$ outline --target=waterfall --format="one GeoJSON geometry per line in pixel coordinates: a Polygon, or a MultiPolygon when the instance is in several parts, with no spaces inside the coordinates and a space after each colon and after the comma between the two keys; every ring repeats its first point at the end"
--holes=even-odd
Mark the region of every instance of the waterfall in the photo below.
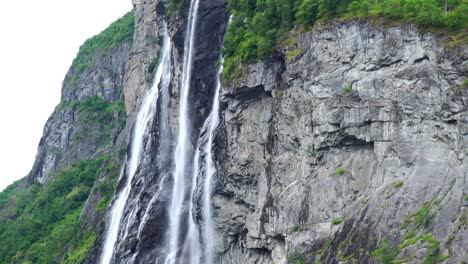
{"type": "Polygon", "coordinates": [[[144,145],[144,139],[148,132],[147,128],[153,119],[156,112],[159,86],[163,76],[163,72],[167,71],[170,54],[170,42],[166,27],[164,27],[164,34],[163,45],[161,51],[161,61],[158,66],[152,87],[146,95],[135,120],[131,142],[131,147],[130,156],[127,161],[127,169],[121,171],[126,171],[126,176],[122,173],[121,178],[125,180],[123,189],[115,196],[108,218],[110,222],[107,227],[106,235],[103,246],[100,264],[107,264],[111,262],[113,255],[114,247],[118,237],[120,223],[123,215],[124,209],[130,193],[132,180],[140,163],[141,158],[144,145]]]}
{"type": "Polygon", "coordinates": [[[216,169],[213,160],[212,146],[216,128],[219,122],[219,94],[221,83],[219,78],[222,71],[222,63],[216,75],[216,87],[210,114],[205,121],[201,131],[206,131],[207,139],[201,134],[198,141],[198,146],[195,153],[193,163],[194,165],[191,182],[192,186],[190,195],[188,227],[187,240],[183,252],[187,251],[190,258],[190,264],[197,264],[201,263],[208,264],[213,264],[214,258],[214,246],[212,243],[214,236],[211,205],[212,185],[213,177],[216,172],[216,169]],[[199,187],[203,188],[202,207],[202,212],[204,221],[202,226],[197,226],[193,213],[195,204],[194,197],[196,191],[199,187]],[[203,249],[200,239],[199,230],[202,229],[203,249]],[[201,156],[205,158],[200,162],[201,156]]]}
{"type": "Polygon", "coordinates": [[[164,65],[162,75],[161,86],[160,88],[161,92],[159,100],[160,107],[159,118],[159,127],[160,135],[159,139],[158,160],[157,158],[158,168],[161,176],[160,184],[147,207],[140,223],[137,236],[140,240],[142,230],[146,223],[150,215],[150,210],[155,202],[159,198],[158,194],[160,194],[168,177],[167,169],[170,165],[170,154],[169,156],[171,145],[171,134],[169,120],[169,87],[171,80],[171,49],[170,38],[167,33],[166,23],[164,23],[165,30],[164,33],[165,34],[164,38],[167,38],[167,55],[162,57],[161,63],[164,65]]]}
{"type": "Polygon", "coordinates": [[[203,237],[205,257],[205,264],[212,264],[214,260],[214,247],[213,243],[214,239],[214,234],[212,216],[212,199],[213,189],[212,191],[213,178],[216,172],[216,168],[214,162],[213,151],[212,147],[215,135],[216,129],[219,123],[219,96],[221,85],[220,76],[223,69],[223,59],[221,59],[221,63],[216,78],[217,78],[215,94],[213,100],[211,113],[210,114],[206,121],[208,128],[208,140],[204,147],[205,157],[204,164],[205,164],[204,168],[203,203],[203,214],[204,218],[203,229],[203,237]]]}
{"type": "Polygon", "coordinates": [[[177,144],[174,155],[175,168],[173,175],[173,186],[169,210],[169,251],[166,260],[166,264],[172,264],[176,262],[177,256],[177,251],[179,242],[180,230],[181,216],[183,212],[183,208],[185,193],[185,176],[190,171],[191,163],[187,155],[190,150],[189,146],[191,143],[189,138],[191,132],[188,115],[188,98],[192,73],[192,68],[194,45],[194,40],[196,28],[196,24],[198,13],[199,0],[191,0],[184,44],[184,52],[182,78],[180,91],[179,120],[179,129],[178,133],[177,144]]]}

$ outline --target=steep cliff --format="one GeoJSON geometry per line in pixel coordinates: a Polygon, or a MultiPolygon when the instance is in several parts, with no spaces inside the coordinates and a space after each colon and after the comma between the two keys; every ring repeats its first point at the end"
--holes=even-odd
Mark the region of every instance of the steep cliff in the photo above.
{"type": "Polygon", "coordinates": [[[237,84],[225,87],[221,97],[223,122],[216,145],[219,182],[214,201],[218,248],[223,263],[376,263],[380,262],[431,263],[448,258],[445,263],[460,263],[467,260],[467,198],[468,94],[466,83],[468,51],[466,45],[449,50],[436,35],[422,31],[411,25],[386,25],[385,21],[354,20],[349,22],[326,23],[309,32],[292,31],[290,45],[276,58],[247,66],[237,84]]]}
{"type": "Polygon", "coordinates": [[[130,12],[101,33],[84,43],[64,80],[62,90],[62,100],[46,123],[34,165],[28,176],[12,185],[0,194],[0,263],[80,263],[84,261],[88,250],[94,243],[99,232],[107,206],[112,199],[127,141],[126,118],[122,89],[126,67],[132,43],[134,20],[134,14],[130,12]]]}
{"type": "MultiPolygon", "coordinates": [[[[225,72],[219,98],[215,98],[219,81],[222,47],[229,18],[227,0],[200,0],[196,17],[193,12],[195,0],[133,0],[134,10],[105,31],[84,44],[64,81],[61,103],[47,122],[33,169],[26,179],[13,185],[0,195],[0,241],[0,263],[103,263],[103,250],[112,229],[117,236],[111,243],[110,263],[211,263],[206,252],[193,252],[188,249],[194,241],[204,248],[213,246],[216,256],[214,263],[464,263],[468,261],[468,163],[468,47],[464,44],[448,46],[444,36],[402,21],[394,22],[380,18],[337,20],[320,23],[313,28],[291,27],[278,42],[267,42],[271,55],[261,52],[262,60],[245,61],[232,46],[224,51],[228,57],[226,65],[233,68],[225,72]],[[151,117],[136,134],[138,117],[149,91],[157,90],[151,117]],[[220,103],[219,122],[213,135],[208,125],[217,99],[220,103]],[[207,150],[213,148],[216,174],[207,175],[207,150]],[[175,194],[177,166],[183,166],[182,180],[186,185],[175,194]],[[162,59],[165,39],[169,40],[170,59],[166,62],[162,59]],[[214,236],[210,241],[203,238],[212,219],[214,236]],[[181,165],[177,153],[180,144],[188,161],[181,165]],[[180,111],[184,90],[188,97],[187,112],[180,111]],[[175,197],[181,201],[176,217],[171,216],[175,197]],[[212,217],[205,209],[207,192],[212,204],[212,217]],[[156,74],[165,62],[169,78],[156,74]],[[206,183],[209,176],[214,178],[212,196],[206,183]],[[195,30],[194,38],[187,39],[191,21],[195,30]],[[181,227],[176,235],[170,234],[175,222],[181,227]],[[113,208],[121,202],[121,214],[113,214],[113,208]],[[187,140],[179,141],[182,132],[187,132],[187,140]],[[189,63],[193,68],[185,85],[189,63]],[[141,150],[132,153],[137,142],[141,150]],[[21,244],[11,240],[22,236],[21,244]],[[136,155],[139,164],[130,164],[136,155]],[[171,240],[180,243],[171,249],[171,240]],[[110,225],[117,216],[117,226],[110,225]],[[185,113],[186,123],[179,122],[185,113]]],[[[267,39],[271,32],[262,32],[258,37],[248,32],[255,23],[252,12],[243,19],[234,19],[232,23],[254,23],[246,28],[245,40],[254,46],[267,39]]],[[[282,23],[276,23],[274,33],[284,30],[282,23]]]]}

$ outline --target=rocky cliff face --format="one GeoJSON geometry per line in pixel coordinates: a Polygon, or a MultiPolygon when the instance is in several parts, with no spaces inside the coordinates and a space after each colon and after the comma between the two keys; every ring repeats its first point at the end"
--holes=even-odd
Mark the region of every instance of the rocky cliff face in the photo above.
{"type": "MultiPolygon", "coordinates": [[[[153,83],[152,63],[159,60],[159,53],[163,28],[166,22],[171,39],[172,53],[171,82],[169,88],[170,100],[164,111],[161,99],[157,103],[157,114],[144,141],[143,160],[134,178],[119,231],[119,235],[114,254],[116,263],[153,263],[162,259],[167,249],[164,243],[167,239],[169,226],[166,208],[170,198],[171,180],[163,181],[165,175],[170,176],[173,166],[174,139],[177,135],[180,93],[185,33],[190,1],[182,1],[180,8],[169,14],[166,8],[167,1],[149,0],[151,1],[134,1],[136,24],[133,48],[127,66],[127,73],[124,84],[124,90],[126,106],[129,116],[127,123],[132,123],[146,92],[153,83]],[[170,134],[161,139],[160,124],[164,114],[169,118],[170,134]],[[157,154],[163,140],[166,144],[168,153],[162,158],[157,154]]],[[[190,104],[189,109],[191,124],[188,124],[192,132],[190,136],[191,152],[188,156],[193,156],[203,123],[210,111],[215,88],[217,68],[216,64],[219,60],[223,37],[228,19],[225,0],[200,1],[199,15],[193,64],[194,70],[189,97],[190,104]]],[[[103,241],[102,236],[96,244],[98,248],[103,241]]]]}
{"type": "MultiPolygon", "coordinates": [[[[123,101],[122,87],[126,64],[132,44],[126,41],[109,50],[103,55],[99,55],[98,51],[83,60],[89,65],[83,70],[79,71],[76,66],[71,67],[64,80],[62,91],[62,101],[46,123],[34,165],[28,176],[29,180],[33,182],[46,183],[48,176],[60,167],[68,166],[80,160],[91,159],[108,152],[116,140],[125,122],[125,114],[116,111],[103,122],[83,116],[79,102],[89,102],[89,98],[98,99],[103,105],[116,104],[123,101]],[[109,127],[111,123],[119,123],[120,125],[109,127]]],[[[126,144],[122,140],[119,147],[126,144]]]]}
{"type": "Polygon", "coordinates": [[[386,256],[395,261],[404,259],[408,264],[447,259],[445,263],[460,263],[468,259],[467,202],[468,91],[460,86],[467,73],[467,46],[452,49],[446,48],[435,35],[421,31],[410,25],[387,26],[369,21],[351,21],[322,25],[310,32],[292,32],[290,37],[294,45],[284,49],[281,55],[268,61],[247,66],[238,84],[225,87],[221,98],[223,123],[216,144],[219,182],[214,200],[218,250],[221,254],[221,263],[379,263],[386,256]]]}
{"type": "MultiPolygon", "coordinates": [[[[409,25],[390,25],[377,21],[354,20],[346,22],[332,22],[318,26],[310,32],[292,31],[287,46],[266,61],[244,66],[242,78],[221,88],[221,120],[213,147],[216,154],[217,179],[213,200],[216,235],[215,244],[220,263],[378,263],[387,261],[463,263],[468,257],[467,204],[468,190],[468,89],[462,85],[468,73],[468,50],[466,46],[447,48],[442,38],[409,25]]],[[[166,210],[172,180],[162,181],[173,170],[173,159],[159,157],[157,153],[163,143],[173,152],[177,126],[185,32],[190,1],[182,1],[178,10],[168,14],[165,0],[133,0],[136,26],[133,43],[123,42],[82,71],[72,68],[64,83],[63,100],[46,125],[35,165],[29,176],[30,181],[46,183],[48,175],[61,167],[110,152],[115,153],[127,145],[136,113],[146,92],[152,84],[155,67],[158,61],[162,30],[166,21],[171,36],[172,56],[172,77],[166,114],[170,123],[170,135],[162,135],[160,129],[164,106],[158,101],[158,112],[145,138],[141,164],[136,173],[120,227],[115,252],[115,263],[158,263],[167,252],[168,215],[166,210]],[[86,122],[81,105],[89,106],[88,98],[113,106],[125,99],[126,123],[121,110],[105,117],[121,125],[110,127],[98,122],[86,122]]],[[[225,0],[201,0],[197,30],[190,98],[190,143],[192,157],[198,140],[206,141],[203,123],[210,111],[215,88],[216,70],[228,17],[225,0]]],[[[97,229],[98,236],[84,263],[97,263],[105,233],[103,215],[95,212],[102,194],[94,187],[82,213],[82,228],[97,229]]],[[[200,200],[203,188],[196,191],[194,212],[185,209],[184,216],[192,213],[202,220],[200,200]]],[[[96,184],[106,180],[102,174],[96,184]]],[[[117,191],[122,188],[123,177],[117,191]]]]}

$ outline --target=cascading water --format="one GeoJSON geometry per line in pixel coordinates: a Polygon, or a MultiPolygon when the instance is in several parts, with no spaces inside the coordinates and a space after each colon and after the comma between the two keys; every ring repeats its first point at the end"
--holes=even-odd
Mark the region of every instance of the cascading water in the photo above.
{"type": "Polygon", "coordinates": [[[112,205],[112,208],[108,217],[110,221],[107,230],[100,262],[102,264],[107,264],[111,262],[113,255],[114,247],[118,237],[120,223],[123,215],[124,209],[130,193],[132,180],[136,172],[139,165],[143,149],[144,139],[148,132],[147,129],[154,118],[156,111],[158,96],[159,85],[162,79],[164,73],[170,66],[170,46],[169,38],[166,26],[164,26],[164,34],[163,45],[161,51],[161,58],[155,77],[153,86],[146,95],[138,113],[134,124],[130,156],[127,162],[126,175],[121,174],[125,181],[123,189],[117,195],[112,205]]]}
{"type": "Polygon", "coordinates": [[[215,130],[219,122],[219,100],[218,100],[221,83],[219,77],[222,71],[222,64],[217,73],[216,89],[213,100],[212,109],[209,115],[205,121],[201,131],[206,131],[207,139],[200,135],[198,142],[198,146],[193,161],[194,167],[191,182],[192,186],[190,195],[188,227],[187,240],[185,245],[183,251],[187,251],[190,258],[190,264],[197,264],[201,263],[208,264],[212,264],[214,260],[214,246],[212,243],[214,236],[211,205],[212,185],[213,177],[216,172],[216,169],[213,160],[212,146],[215,134],[215,130]],[[202,212],[204,221],[201,229],[202,233],[203,247],[199,232],[200,228],[196,223],[193,212],[195,203],[194,196],[197,188],[203,188],[202,212]],[[201,151],[205,155],[201,164],[200,161],[201,151]],[[202,183],[199,179],[203,180],[202,183]]]}
{"type": "Polygon", "coordinates": [[[213,178],[216,172],[216,168],[214,162],[213,151],[212,147],[215,135],[215,130],[219,123],[219,96],[221,85],[220,76],[223,69],[223,61],[221,58],[221,63],[218,70],[215,94],[213,99],[212,110],[206,121],[208,128],[208,140],[204,147],[205,157],[204,164],[205,164],[204,168],[203,205],[203,212],[204,220],[202,232],[203,238],[205,258],[205,264],[212,264],[214,260],[214,247],[213,243],[214,239],[214,234],[212,216],[212,200],[211,200],[213,189],[212,191],[213,178]]]}
{"type": "Polygon", "coordinates": [[[169,249],[165,264],[174,264],[177,260],[177,253],[179,244],[180,226],[182,218],[185,193],[185,176],[190,172],[191,162],[187,155],[190,149],[189,146],[191,143],[189,138],[191,132],[188,115],[188,98],[192,73],[195,31],[196,31],[196,23],[198,14],[199,0],[191,0],[189,14],[184,45],[184,52],[182,78],[180,91],[179,120],[179,128],[176,149],[174,155],[175,168],[173,175],[173,187],[171,196],[171,200],[169,208],[169,249]]]}
{"type": "MultiPolygon", "coordinates": [[[[142,230],[146,223],[149,216],[150,210],[161,192],[165,182],[168,177],[168,173],[167,169],[170,165],[171,134],[169,120],[169,87],[171,80],[171,56],[170,58],[171,51],[170,38],[167,34],[167,29],[164,32],[164,38],[167,39],[167,55],[162,57],[161,63],[164,65],[162,75],[162,79],[160,87],[160,95],[159,102],[160,106],[159,121],[159,129],[160,133],[158,155],[158,167],[159,171],[162,176],[158,189],[155,193],[146,209],[139,226],[138,233],[138,239],[140,239],[142,230]]],[[[164,25],[166,27],[165,22],[164,25]]]]}

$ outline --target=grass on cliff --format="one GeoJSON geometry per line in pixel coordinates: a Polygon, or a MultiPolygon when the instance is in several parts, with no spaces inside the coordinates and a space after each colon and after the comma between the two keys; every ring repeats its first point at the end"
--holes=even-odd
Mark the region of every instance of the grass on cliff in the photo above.
{"type": "Polygon", "coordinates": [[[408,215],[401,226],[401,230],[406,230],[404,239],[393,245],[391,245],[389,238],[382,240],[380,247],[373,251],[371,255],[374,259],[378,260],[382,263],[386,264],[403,263],[411,261],[414,256],[403,259],[399,259],[401,253],[410,246],[415,245],[419,251],[419,249],[426,249],[422,264],[432,264],[441,262],[449,258],[451,256],[441,254],[440,241],[435,238],[430,234],[424,233],[430,225],[433,218],[436,213],[439,202],[437,201],[431,201],[426,203],[414,213],[408,215]]]}
{"type": "Polygon", "coordinates": [[[94,62],[94,56],[102,56],[120,43],[131,41],[134,33],[135,19],[133,11],[130,11],[121,18],[114,22],[106,29],[99,34],[85,41],[85,43],[81,46],[77,55],[72,64],[75,75],[83,72],[89,66],[89,64],[94,62]]]}
{"type": "Polygon", "coordinates": [[[77,117],[77,121],[82,125],[79,130],[74,131],[73,138],[74,141],[81,141],[85,139],[93,139],[95,143],[99,142],[103,142],[103,144],[110,144],[112,139],[111,134],[113,131],[122,129],[125,125],[126,111],[124,103],[122,100],[112,102],[108,102],[101,98],[96,96],[92,96],[84,98],[81,100],[71,102],[67,101],[62,102],[62,106],[66,106],[75,110],[77,117]]]}
{"type": "Polygon", "coordinates": [[[225,83],[234,80],[242,75],[242,65],[265,59],[278,50],[284,41],[288,32],[296,25],[308,30],[318,22],[334,18],[349,18],[380,16],[396,20],[405,20],[420,25],[442,28],[454,34],[468,27],[468,0],[229,0],[228,5],[229,12],[234,16],[225,36],[223,53],[225,58],[223,76],[225,83]]]}
{"type": "MultiPolygon", "coordinates": [[[[16,192],[7,191],[0,194],[5,201],[0,209],[2,216],[0,220],[0,263],[57,263],[60,256],[67,263],[81,263],[70,261],[83,259],[84,253],[94,241],[95,237],[93,233],[83,233],[80,226],[80,214],[95,182],[101,173],[110,173],[119,174],[109,154],[96,159],[77,162],[70,167],[64,168],[51,176],[50,180],[46,186],[35,184],[21,190],[15,188],[17,184],[10,186],[9,190],[16,189],[16,192]]],[[[112,196],[113,190],[103,195],[112,196]]]]}

